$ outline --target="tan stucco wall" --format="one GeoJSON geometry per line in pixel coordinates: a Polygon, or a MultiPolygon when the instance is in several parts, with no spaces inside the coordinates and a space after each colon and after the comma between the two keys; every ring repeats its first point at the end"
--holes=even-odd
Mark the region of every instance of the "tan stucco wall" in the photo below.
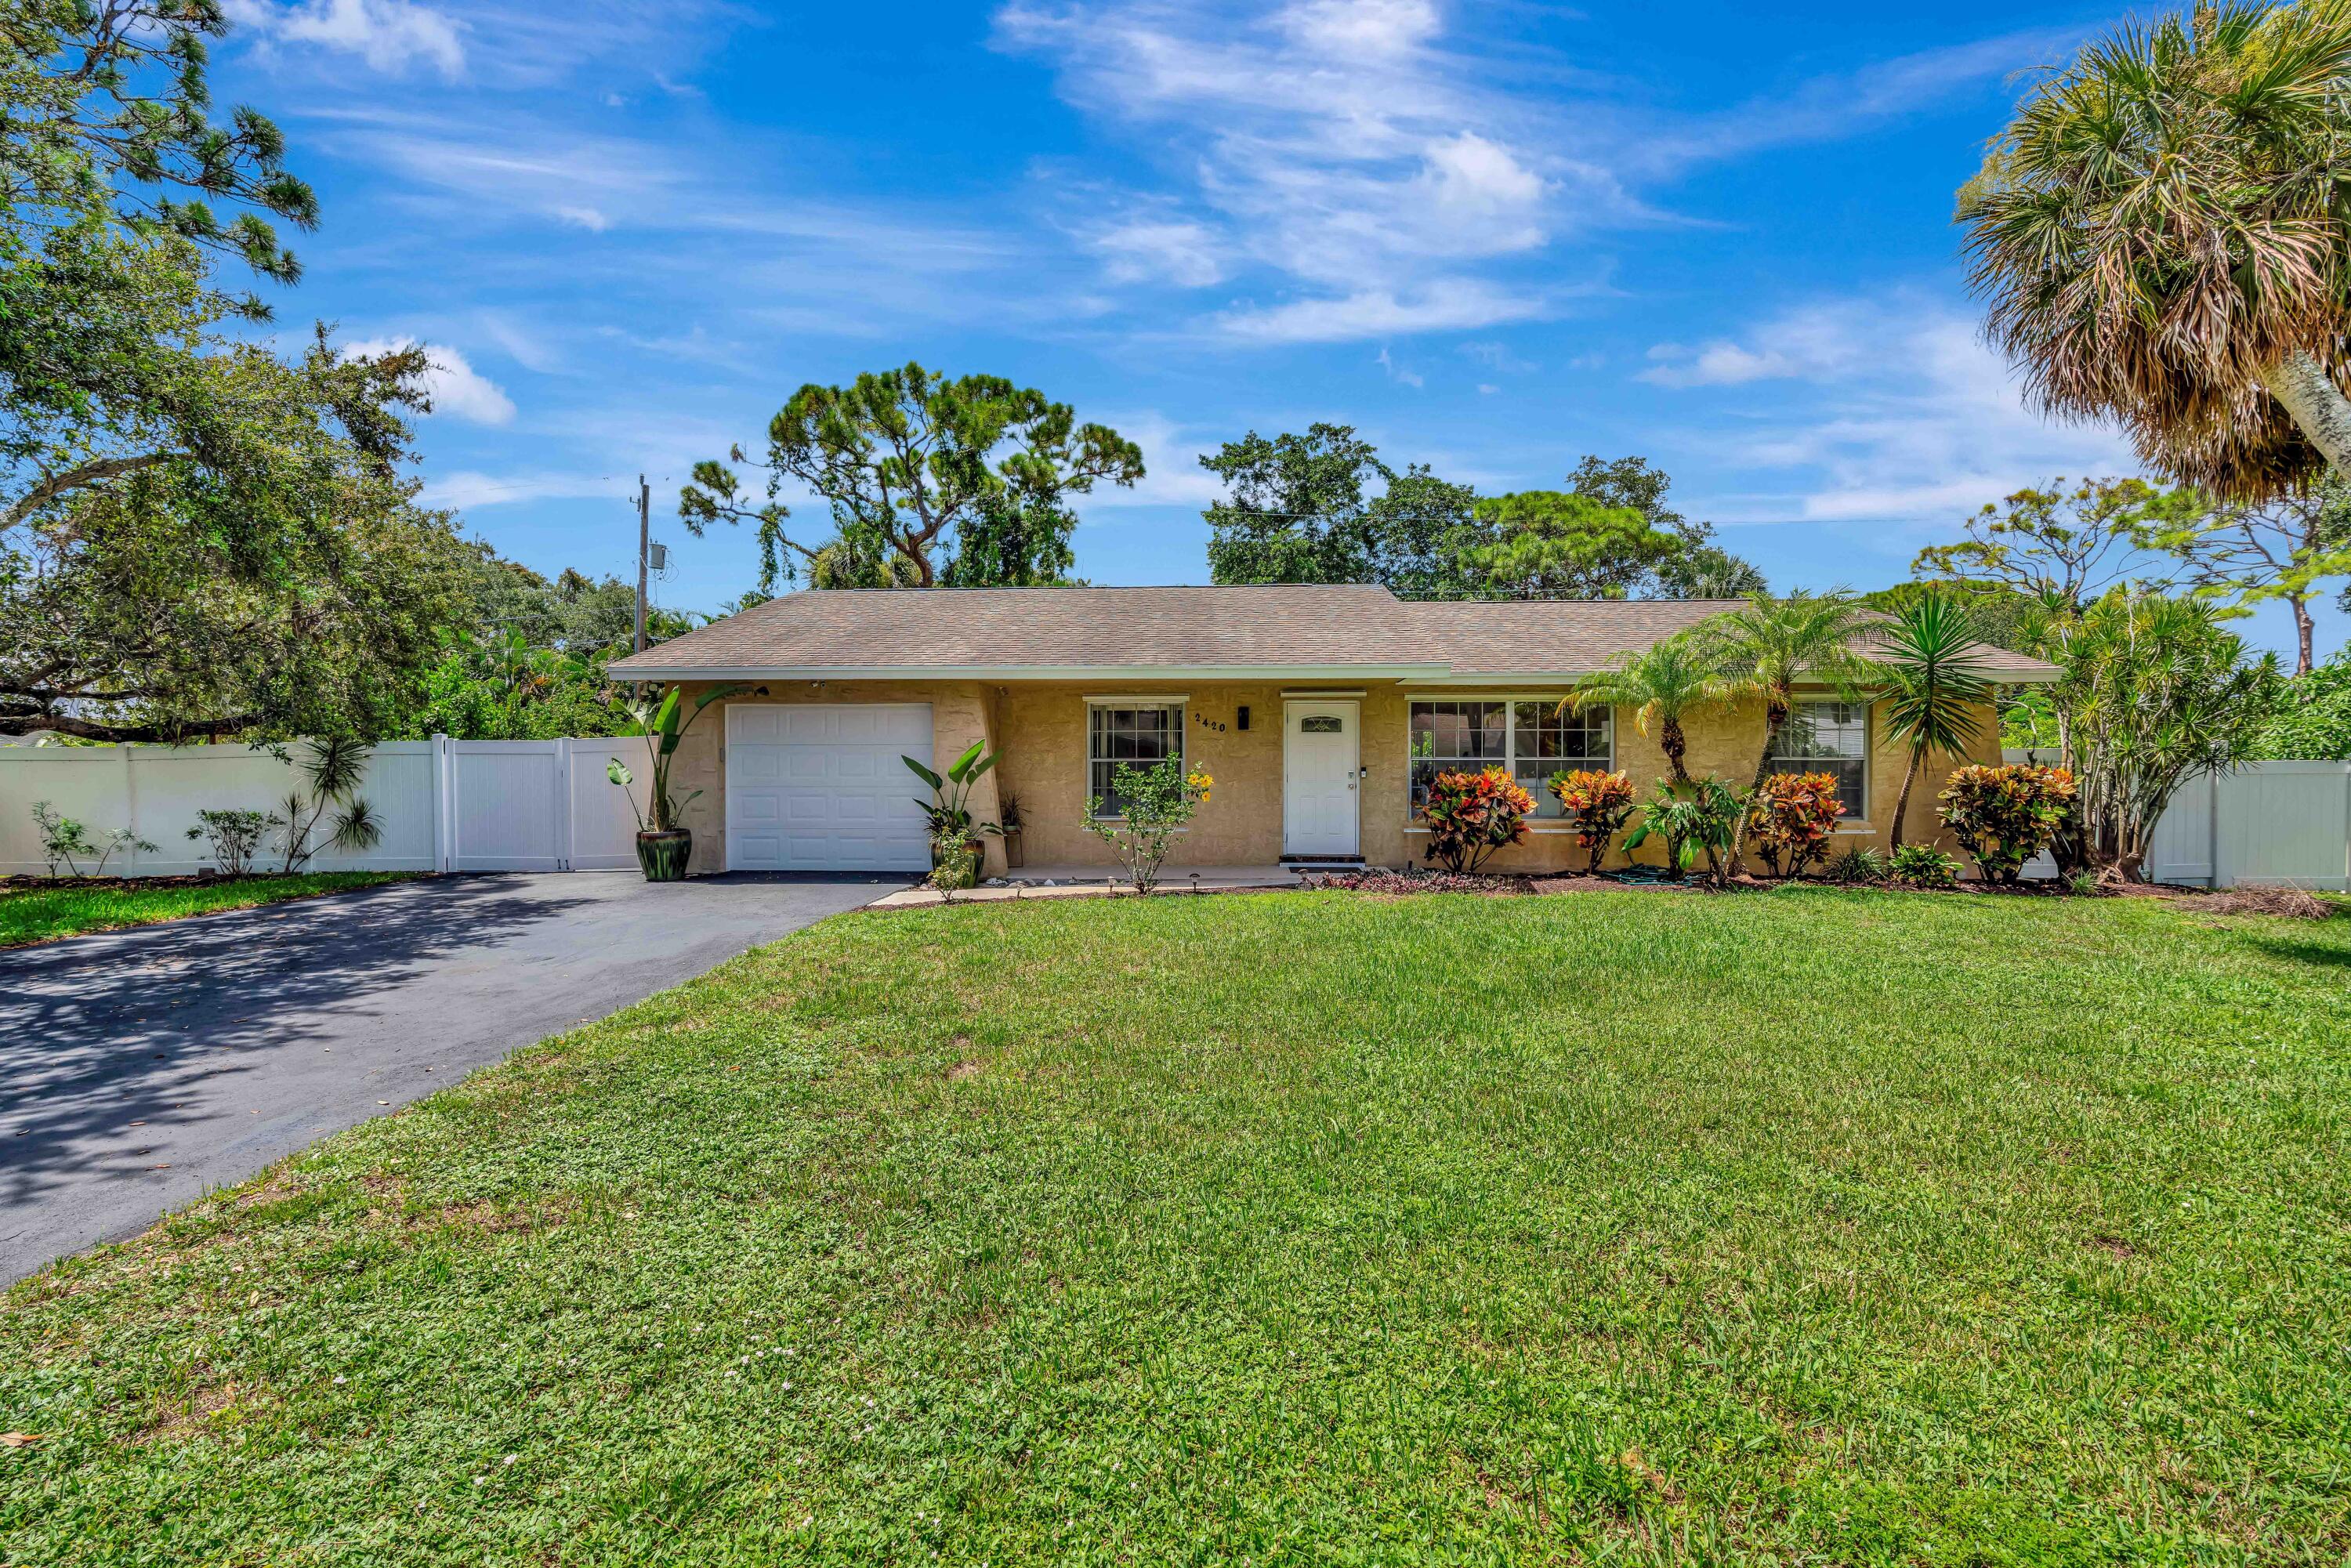
{"type": "MultiPolygon", "coordinates": [[[[934,765],[943,765],[977,738],[1002,751],[1002,760],[974,789],[974,810],[983,821],[999,817],[1004,796],[1017,796],[1024,818],[1024,854],[1029,864],[1111,864],[1109,849],[1084,829],[1086,700],[1090,695],[1185,698],[1186,759],[1216,778],[1211,800],[1180,838],[1169,860],[1175,865],[1271,864],[1280,855],[1282,691],[1320,689],[1302,683],[1205,684],[1104,680],[1080,683],[870,682],[763,682],[768,695],[735,696],[731,702],[844,703],[929,702],[934,711],[934,765]],[[1238,709],[1251,708],[1251,728],[1238,729],[1238,709]]],[[[1425,853],[1425,835],[1408,831],[1407,707],[1415,694],[1450,699],[1531,695],[1524,688],[1414,692],[1393,682],[1332,688],[1362,692],[1363,854],[1374,864],[1403,865],[1425,853]]],[[[680,791],[703,790],[685,815],[696,837],[694,871],[724,870],[724,702],[707,708],[682,743],[673,783],[680,791]]],[[[1751,777],[1763,734],[1761,706],[1751,703],[1686,722],[1688,768],[1697,775],[1718,771],[1742,789],[1751,777]]],[[[1839,833],[1838,845],[1886,845],[1893,802],[1908,758],[1873,713],[1868,821],[1839,833]]],[[[1552,870],[1583,863],[1571,834],[1539,822],[1527,842],[1498,853],[1489,864],[1496,870],[1552,870]]],[[[1616,762],[1645,793],[1667,771],[1656,738],[1639,735],[1629,710],[1616,715],[1616,762]]],[[[1923,769],[1910,802],[1908,839],[1938,841],[1935,797],[1957,759],[1938,756],[1923,769]]],[[[1987,710],[1973,761],[1998,762],[1997,723],[1987,710]]],[[[988,841],[988,873],[1004,870],[1002,845],[988,841]]],[[[1654,863],[1662,848],[1646,844],[1637,858],[1654,863]]]]}

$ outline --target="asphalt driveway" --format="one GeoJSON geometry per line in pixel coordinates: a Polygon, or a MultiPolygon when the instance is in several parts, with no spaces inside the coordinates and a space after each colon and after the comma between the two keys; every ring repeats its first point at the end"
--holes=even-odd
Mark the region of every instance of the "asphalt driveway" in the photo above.
{"type": "Polygon", "coordinates": [[[698,975],[731,956],[905,884],[906,878],[743,874],[658,885],[620,873],[452,877],[389,885],[0,953],[0,1281],[16,1280],[60,1256],[141,1230],[166,1210],[249,1176],[318,1138],[424,1095],[513,1051],[698,975]]]}

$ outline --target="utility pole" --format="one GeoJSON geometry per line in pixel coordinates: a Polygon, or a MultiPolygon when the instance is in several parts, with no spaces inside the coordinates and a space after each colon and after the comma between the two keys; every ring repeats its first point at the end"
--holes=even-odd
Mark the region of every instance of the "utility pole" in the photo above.
{"type": "Polygon", "coordinates": [[[646,624],[648,585],[649,528],[649,489],[644,476],[641,474],[639,501],[640,531],[633,646],[633,652],[642,653],[646,649],[646,624]]]}

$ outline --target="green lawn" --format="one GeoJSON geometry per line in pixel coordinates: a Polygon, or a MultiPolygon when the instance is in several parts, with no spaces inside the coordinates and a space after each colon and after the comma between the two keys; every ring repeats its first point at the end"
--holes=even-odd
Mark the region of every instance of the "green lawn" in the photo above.
{"type": "Polygon", "coordinates": [[[0,948],[84,933],[142,925],[405,879],[409,873],[332,873],[115,887],[86,884],[59,887],[0,888],[0,948]]]}
{"type": "Polygon", "coordinates": [[[0,1427],[47,1435],[0,1458],[0,1559],[21,1563],[1421,1563],[1426,1562],[2342,1563],[2351,1527],[2351,922],[2207,921],[2152,900],[2067,901],[1813,892],[1730,897],[1666,894],[1384,900],[1336,893],[993,904],[837,918],[320,1147],[123,1248],[37,1276],[0,1312],[0,1427]]]}

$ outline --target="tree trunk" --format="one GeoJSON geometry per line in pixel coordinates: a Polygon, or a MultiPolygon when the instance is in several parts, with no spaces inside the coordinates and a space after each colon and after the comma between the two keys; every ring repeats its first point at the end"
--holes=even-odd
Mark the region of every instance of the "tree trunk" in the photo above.
{"type": "Polygon", "coordinates": [[[2287,597],[2294,617],[2297,632],[2298,646],[2295,675],[2300,676],[2307,675],[2313,668],[2314,623],[2306,606],[2306,595],[2290,593],[2287,597]]]}
{"type": "Polygon", "coordinates": [[[1897,852],[1904,846],[1907,803],[1915,782],[1922,768],[1925,750],[1924,747],[1914,747],[1897,795],[1890,831],[1889,852],[1897,852]]]}
{"type": "MultiPolygon", "coordinates": [[[[1766,735],[1748,795],[1750,801],[1761,788],[1769,774],[1772,749],[1790,711],[1785,704],[1772,701],[1766,704],[1766,735]]],[[[1735,872],[1740,868],[1749,814],[1743,808],[1737,816],[1730,854],[1731,870],[1735,872]]]]}
{"type": "Polygon", "coordinates": [[[2333,467],[2351,472],[2351,403],[2317,360],[2306,351],[2294,350],[2261,374],[2262,384],[2283,404],[2294,421],[2333,467]]]}
{"type": "Polygon", "coordinates": [[[1687,785],[1691,782],[1685,768],[1686,738],[1678,718],[1667,718],[1661,725],[1660,742],[1668,764],[1670,776],[1677,785],[1687,785]]]}

